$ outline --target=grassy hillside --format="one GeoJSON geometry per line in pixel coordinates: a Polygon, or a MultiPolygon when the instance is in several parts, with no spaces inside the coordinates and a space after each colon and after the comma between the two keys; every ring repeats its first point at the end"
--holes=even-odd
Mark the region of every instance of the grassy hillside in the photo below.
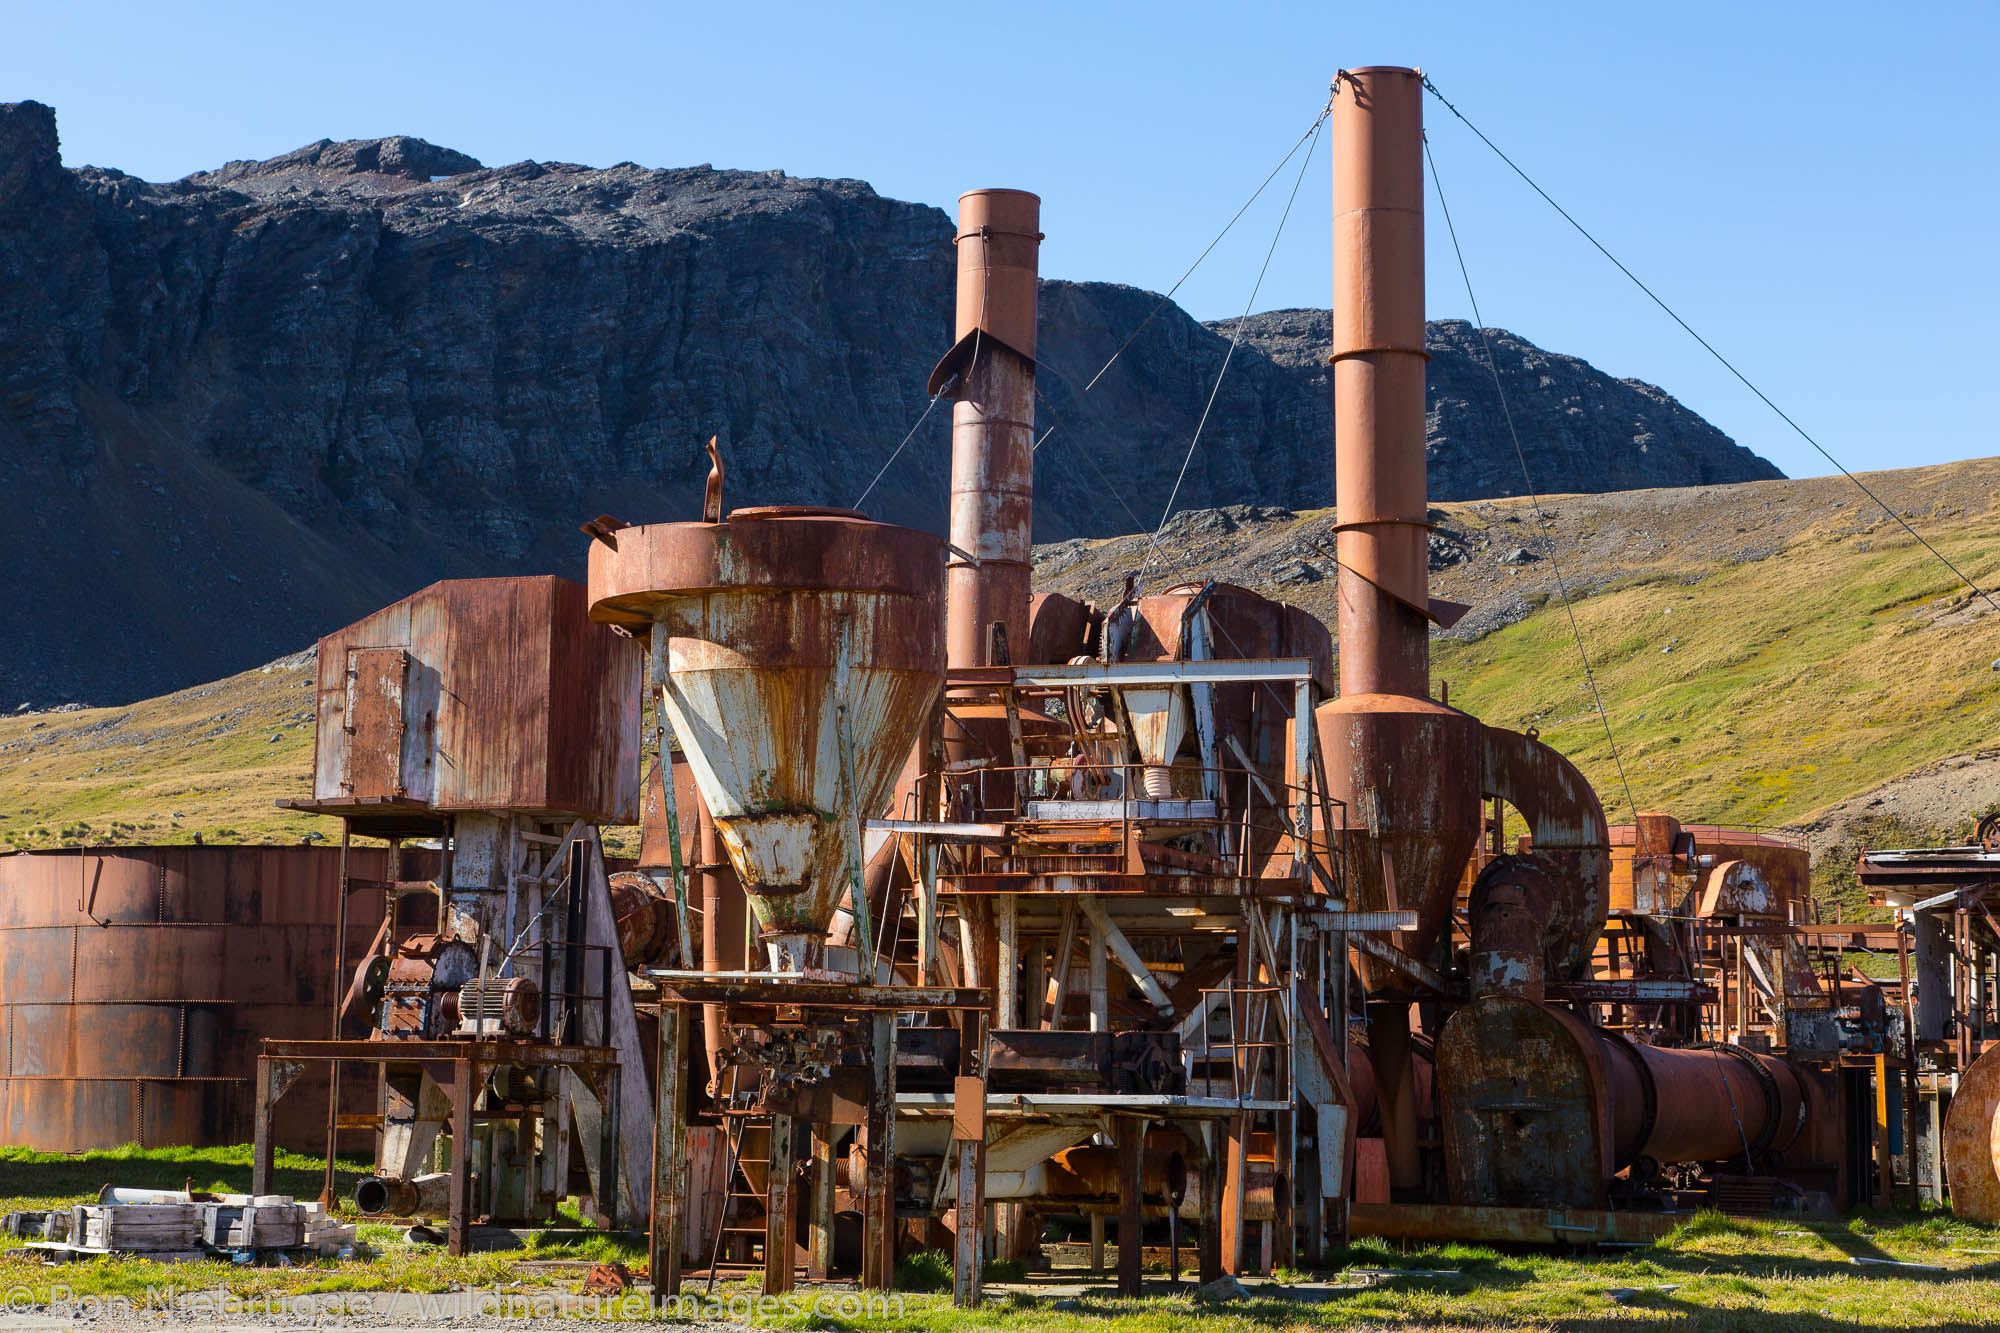
{"type": "MultiPolygon", "coordinates": [[[[1633,799],[1641,805],[1712,822],[1784,824],[1939,758],[2000,744],[2000,615],[1964,591],[1938,562],[1898,528],[1863,533],[1814,525],[1762,560],[1740,563],[1694,560],[1684,571],[1638,574],[1574,603],[1633,799]]],[[[1453,702],[1497,724],[1539,727],[1546,739],[1579,761],[1611,806],[1626,807],[1610,745],[1589,698],[1567,616],[1552,602],[1527,618],[1475,641],[1437,640],[1434,672],[1451,686],[1453,702]]],[[[1924,524],[1925,536],[1971,577],[1990,587],[2000,575],[2000,531],[1983,511],[1924,524]]]]}
{"type": "Polygon", "coordinates": [[[313,739],[313,669],[309,652],[209,684],[119,708],[54,712],[0,720],[0,849],[77,844],[185,843],[199,835],[207,842],[295,842],[309,833],[338,837],[337,822],[280,811],[277,798],[308,796],[313,739]]]}
{"type": "MultiPolygon", "coordinates": [[[[1630,810],[1583,680],[1547,552],[1558,555],[1636,803],[1698,821],[1791,825],[1842,799],[2000,744],[2000,614],[1966,595],[1935,560],[1845,481],[1835,478],[1616,494],[1454,504],[1436,508],[1435,591],[1475,606],[1458,632],[1433,639],[1434,672],[1455,703],[1498,725],[1533,727],[1580,762],[1617,820],[1630,810]]],[[[132,706],[0,718],[0,848],[152,841],[293,841],[312,832],[336,835],[336,822],[278,811],[276,798],[306,794],[312,744],[310,655],[132,706]]],[[[1147,584],[1162,589],[1183,578],[1225,578],[1332,616],[1331,513],[1279,511],[1178,515],[1147,584]]],[[[1870,484],[1982,586],[2000,584],[2000,458],[1868,476],[1870,484]]],[[[1110,602],[1149,547],[1144,536],[1046,547],[1037,552],[1037,584],[1110,602]]],[[[1985,796],[1984,767],[1969,768],[1932,824],[1943,833],[1985,796]]],[[[1925,831],[1906,817],[1904,837],[1925,831]]]]}

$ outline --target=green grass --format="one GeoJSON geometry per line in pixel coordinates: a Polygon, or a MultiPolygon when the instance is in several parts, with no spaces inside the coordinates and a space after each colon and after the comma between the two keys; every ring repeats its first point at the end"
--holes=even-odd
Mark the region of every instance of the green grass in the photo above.
{"type": "MultiPolygon", "coordinates": [[[[2000,616],[1951,615],[1968,601],[1948,572],[1911,539],[1808,529],[1772,558],[1752,563],[1698,567],[1696,583],[1683,574],[1639,576],[1575,603],[1574,610],[1619,751],[1616,763],[1581,672],[1567,614],[1553,605],[1477,641],[1434,640],[1434,675],[1450,683],[1452,702],[1497,725],[1539,728],[1543,738],[1576,761],[1597,788],[1614,822],[1631,817],[1624,782],[1640,808],[1668,810],[1685,820],[1757,826],[1783,824],[1943,757],[1990,746],[2000,734],[2000,616]]],[[[1983,514],[1927,525],[1931,541],[1983,585],[2000,573],[2000,530],[1983,514]]],[[[1895,830],[1903,836],[1963,830],[1895,830]]]]}
{"type": "MultiPolygon", "coordinates": [[[[1378,1239],[1360,1239],[1325,1269],[1246,1279],[1249,1299],[1215,1303],[1148,1277],[1156,1293],[1139,1300],[1115,1298],[1101,1285],[1075,1296],[1076,1273],[1025,1276],[1009,1265],[988,1265],[989,1302],[976,1312],[950,1306],[950,1261],[935,1251],[909,1257],[898,1264],[899,1312],[840,1319],[803,1302],[758,1327],[873,1330],[1102,1330],[1106,1333],[1300,1333],[1320,1329],[1533,1329],[1579,1331],[1655,1325],[1677,1329],[1829,1332],[1861,1328],[1959,1329],[1991,1326],[2000,1316],[2000,1254],[2000,1233],[1934,1212],[1862,1215],[1835,1221],[1748,1220],[1701,1213],[1653,1246],[1631,1251],[1574,1253],[1461,1244],[1407,1247],[1378,1239]],[[1448,1275],[1368,1281],[1366,1274],[1411,1269],[1452,1270],[1448,1275]],[[1856,1257],[1938,1265],[1940,1272],[1853,1263],[1856,1257]]],[[[439,1247],[405,1243],[397,1227],[363,1224],[370,1258],[261,1269],[216,1262],[166,1267],[135,1259],[109,1259],[57,1266],[0,1256],[0,1288],[21,1288],[43,1302],[57,1285],[74,1294],[144,1299],[149,1288],[223,1292],[244,1299],[349,1291],[434,1293],[463,1289],[577,1290],[581,1262],[619,1259],[637,1268],[644,1250],[614,1237],[532,1237],[522,1249],[452,1258],[439,1247]]],[[[102,1182],[242,1190],[248,1182],[249,1149],[131,1149],[77,1156],[0,1150],[0,1176],[9,1192],[0,1209],[59,1206],[93,1194],[102,1182]]],[[[297,1195],[317,1193],[320,1163],[289,1152],[279,1156],[279,1189],[297,1195]]],[[[718,1296],[743,1296],[755,1288],[740,1281],[717,1284],[718,1296]]],[[[360,1165],[341,1163],[343,1185],[360,1165]]]]}
{"type": "MultiPolygon", "coordinates": [[[[251,1146],[146,1148],[135,1144],[86,1154],[43,1152],[12,1146],[0,1147],[0,1213],[67,1206],[95,1196],[104,1184],[153,1189],[180,1189],[190,1185],[199,1192],[248,1193],[252,1172],[251,1146]]],[[[301,1199],[318,1199],[324,1184],[324,1159],[279,1149],[275,1154],[274,1191],[301,1199]]],[[[336,1187],[346,1199],[355,1182],[370,1169],[367,1163],[336,1158],[336,1187]]]]}

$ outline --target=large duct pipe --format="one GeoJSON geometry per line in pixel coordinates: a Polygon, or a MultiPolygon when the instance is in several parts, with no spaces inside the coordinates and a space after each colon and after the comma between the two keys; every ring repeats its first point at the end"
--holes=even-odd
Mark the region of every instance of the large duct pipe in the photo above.
{"type": "Polygon", "coordinates": [[[950,669],[988,665],[994,625],[1000,625],[1010,661],[1025,661],[1028,655],[1031,559],[1032,461],[1040,198],[1022,190],[988,189],[961,195],[955,345],[933,373],[929,391],[936,394],[955,379],[949,523],[947,665],[950,669]]]}
{"type": "Polygon", "coordinates": [[[1544,995],[1543,947],[1555,890],[1543,868],[1530,856],[1503,855],[1492,860],[1480,873],[1471,890],[1468,903],[1469,948],[1467,985],[1473,998],[1489,995],[1511,995],[1539,1001],[1544,995]]]}
{"type": "Polygon", "coordinates": [[[443,1217],[449,1213],[451,1176],[448,1172],[426,1173],[409,1179],[380,1176],[367,1176],[356,1184],[354,1199],[357,1212],[366,1217],[384,1216],[443,1217]]]}
{"type": "MultiPolygon", "coordinates": [[[[1682,1162],[1732,1162],[1748,1171],[1772,1153],[1784,1154],[1803,1138],[1811,1100],[1804,1074],[1787,1061],[1733,1046],[1722,1045],[1691,1049],[1664,1048],[1633,1042],[1609,1031],[1597,1030],[1607,1077],[1607,1102],[1612,1118],[1615,1159],[1621,1168],[1645,1156],[1663,1164],[1682,1162]]],[[[1786,1158],[1792,1168],[1833,1164],[1786,1158]]]]}
{"type": "Polygon", "coordinates": [[[1717,1164],[1726,1170],[1764,1172],[1780,1161],[1788,1172],[1831,1169],[1839,1152],[1833,1104],[1821,1076],[1787,1061],[1736,1047],[1669,1048],[1646,1045],[1589,1025],[1565,1009],[1514,995],[1488,994],[1459,1009],[1444,1026],[1436,1049],[1447,1182],[1453,1203],[1470,1205],[1604,1207],[1613,1175],[1645,1158],[1660,1166],[1678,1163],[1717,1164]]]}

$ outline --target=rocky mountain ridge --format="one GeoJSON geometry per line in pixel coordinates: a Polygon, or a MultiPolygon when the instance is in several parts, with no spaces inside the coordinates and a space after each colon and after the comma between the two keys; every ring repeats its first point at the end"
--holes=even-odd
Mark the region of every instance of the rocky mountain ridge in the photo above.
{"type": "MultiPolygon", "coordinates": [[[[721,436],[732,503],[851,503],[925,409],[924,376],[950,340],[953,223],[940,209],[883,198],[864,183],[755,172],[522,162],[497,169],[416,138],[329,142],[164,183],[62,163],[54,111],[30,102],[0,105],[0,474],[13,502],[0,544],[0,700],[125,700],[216,677],[269,658],[439,577],[582,569],[578,520],[603,511],[637,522],[693,516],[706,470],[700,442],[721,436]]],[[[1086,398],[1080,388],[1158,302],[1153,294],[1114,284],[1045,281],[1042,292],[1042,420],[1064,423],[1037,457],[1037,539],[1057,540],[1151,529],[1228,347],[1230,325],[1204,326],[1170,303],[1086,398]]],[[[1778,474],[1669,397],[1494,330],[1494,346],[1539,487],[1572,490],[1746,480],[1778,474]]],[[[1311,347],[1322,311],[1251,316],[1178,504],[1324,505],[1331,487],[1327,378],[1311,347]]],[[[1447,321],[1432,326],[1432,493],[1442,500],[1512,492],[1515,466],[1470,329],[1447,321]]],[[[869,499],[874,517],[941,528],[948,470],[948,414],[933,413],[869,499]]]]}

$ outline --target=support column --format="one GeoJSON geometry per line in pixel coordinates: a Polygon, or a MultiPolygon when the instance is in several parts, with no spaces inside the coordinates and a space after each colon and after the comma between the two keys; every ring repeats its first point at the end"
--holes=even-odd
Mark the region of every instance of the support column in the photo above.
{"type": "Polygon", "coordinates": [[[656,1128],[649,1236],[649,1258],[653,1302],[656,1308],[678,1294],[681,1282],[685,1232],[688,1207],[686,1085],[689,1037],[689,1011],[683,1004],[662,1004],[659,1041],[656,1128]]]}
{"type": "Polygon", "coordinates": [[[825,1281],[830,1275],[834,1265],[833,1251],[835,1172],[833,1130],[831,1125],[815,1123],[811,1128],[812,1181],[810,1224],[809,1275],[814,1281],[825,1281]]]}
{"type": "Polygon", "coordinates": [[[1090,1272],[1093,1277],[1100,1277],[1104,1275],[1107,1220],[1105,1213],[1095,1211],[1089,1214],[1090,1250],[1090,1272]]]}
{"type": "Polygon", "coordinates": [[[273,1134],[273,1121],[275,1109],[275,1083],[273,1063],[270,1057],[259,1055],[256,1068],[256,1116],[254,1130],[252,1194],[271,1194],[274,1172],[275,1146],[273,1134]]]}
{"type": "Polygon", "coordinates": [[[863,1206],[862,1287],[888,1291],[893,1282],[896,1223],[892,1179],[895,1084],[893,1013],[881,1012],[871,1017],[871,1082],[863,1129],[864,1177],[861,1190],[863,1206]]]}
{"type": "Polygon", "coordinates": [[[975,1308],[981,1303],[984,1223],[985,1109],[985,1051],[986,1027],[983,1010],[966,1010],[961,1042],[960,1069],[954,1088],[953,1143],[956,1175],[956,1232],[954,1258],[954,1304],[962,1308],[975,1308]]]}
{"type": "Polygon", "coordinates": [[[1219,1126],[1210,1121],[1200,1127],[1201,1156],[1197,1164],[1199,1185],[1200,1229],[1197,1264],[1199,1284],[1207,1284],[1220,1278],[1224,1271],[1221,1259],[1223,1244],[1222,1201],[1225,1185],[1224,1160],[1225,1142],[1219,1126]]]}
{"type": "Polygon", "coordinates": [[[1118,1271],[1117,1292],[1123,1296],[1139,1296],[1141,1292],[1141,1269],[1143,1246],[1143,1149],[1147,1122],[1143,1118],[1122,1116],[1114,1121],[1114,1133],[1117,1149],[1120,1199],[1118,1271]]]}
{"type": "Polygon", "coordinates": [[[472,1205],[473,1177],[471,1167],[472,1127],[472,1107],[477,1094],[477,1065],[468,1058],[452,1061],[454,1071],[451,1112],[450,1204],[448,1222],[448,1252],[455,1257],[461,1257],[467,1252],[472,1205]]]}
{"type": "Polygon", "coordinates": [[[775,1114],[770,1117],[770,1139],[766,1196],[766,1229],[764,1247],[763,1294],[776,1295],[792,1290],[794,1283],[793,1150],[793,1116],[775,1114]]]}
{"type": "Polygon", "coordinates": [[[1093,927],[1089,933],[1088,952],[1089,1030],[1098,1032],[1109,1031],[1107,961],[1108,944],[1101,931],[1093,927]]]}
{"type": "Polygon", "coordinates": [[[1234,1275],[1242,1272],[1245,1199],[1247,1180],[1247,1153],[1250,1128],[1248,1114],[1239,1112],[1227,1120],[1221,1156],[1219,1226],[1221,1271],[1234,1275]]]}
{"type": "Polygon", "coordinates": [[[1016,894],[996,894],[993,906],[995,932],[994,1027],[1008,1030],[1019,1027],[1018,981],[1020,957],[1018,935],[1018,899],[1016,894]]]}

